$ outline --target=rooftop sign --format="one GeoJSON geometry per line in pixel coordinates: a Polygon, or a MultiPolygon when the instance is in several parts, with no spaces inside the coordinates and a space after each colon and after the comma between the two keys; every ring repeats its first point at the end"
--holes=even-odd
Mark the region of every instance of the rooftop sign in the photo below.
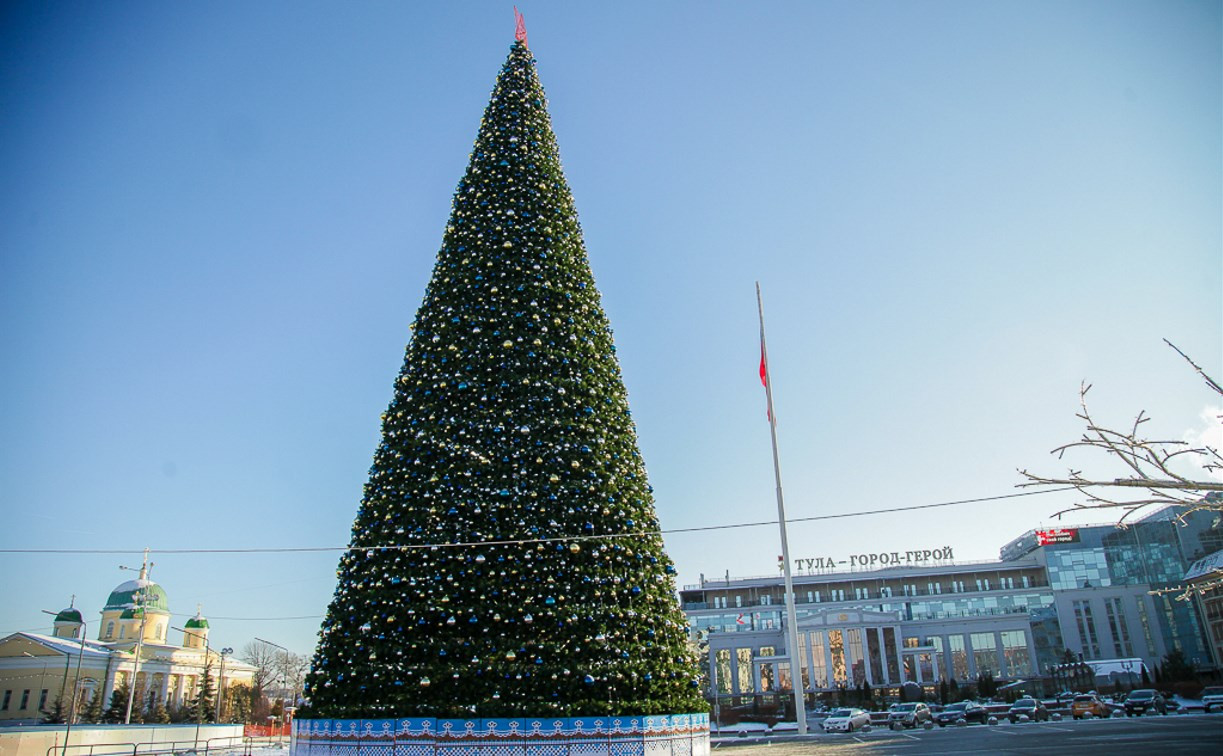
{"type": "Polygon", "coordinates": [[[1035,531],[1036,541],[1038,546],[1042,546],[1067,543],[1076,543],[1080,541],[1079,532],[1077,528],[1057,528],[1055,529],[1043,529],[1035,531]]]}
{"type": "Polygon", "coordinates": [[[945,561],[953,559],[952,547],[947,546],[934,549],[869,553],[850,555],[849,559],[838,560],[831,556],[794,559],[796,569],[803,571],[826,569],[835,569],[848,563],[852,567],[885,567],[924,563],[934,561],[945,561]]]}

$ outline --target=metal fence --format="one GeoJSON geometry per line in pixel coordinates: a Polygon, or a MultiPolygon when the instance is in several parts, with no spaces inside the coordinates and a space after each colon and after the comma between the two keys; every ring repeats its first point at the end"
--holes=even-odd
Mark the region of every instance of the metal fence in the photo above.
{"type": "Polygon", "coordinates": [[[46,756],[156,756],[196,754],[206,754],[212,752],[241,750],[244,756],[249,756],[253,748],[254,739],[244,735],[192,740],[144,743],[107,743],[101,744],[55,745],[47,749],[46,756]]]}

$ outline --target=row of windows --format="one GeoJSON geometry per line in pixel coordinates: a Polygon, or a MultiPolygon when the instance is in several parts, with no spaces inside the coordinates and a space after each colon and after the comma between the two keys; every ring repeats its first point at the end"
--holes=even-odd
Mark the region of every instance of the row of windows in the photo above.
{"type": "MultiPolygon", "coordinates": [[[[896,645],[898,633],[893,627],[832,629],[799,634],[798,655],[802,687],[821,689],[843,685],[880,684],[897,684],[903,681],[931,681],[937,678],[966,680],[985,672],[1010,679],[1031,675],[1033,668],[1027,637],[1023,630],[933,635],[922,638],[922,644],[933,648],[933,654],[904,654],[902,671],[896,645]]],[[[764,646],[755,650],[750,647],[718,649],[712,653],[714,686],[719,694],[739,694],[774,690],[773,665],[768,663],[760,665],[759,687],[753,669],[755,658],[775,656],[774,646],[764,646]]],[[[788,666],[783,662],[776,665],[780,677],[789,678],[788,666]]],[[[919,645],[918,638],[904,638],[903,647],[913,648],[919,645]]],[[[781,689],[788,689],[788,682],[778,684],[781,689]]]]}
{"type": "MultiPolygon", "coordinates": [[[[12,702],[13,690],[5,690],[0,705],[0,711],[5,711],[9,710],[12,702]]],[[[27,710],[29,707],[29,702],[31,691],[29,688],[22,691],[18,710],[27,710]]],[[[37,709],[41,711],[46,708],[49,689],[42,689],[40,693],[37,709]]]]}
{"type": "MultiPolygon", "coordinates": [[[[971,595],[930,599],[873,603],[862,607],[885,612],[898,612],[903,621],[1020,614],[1032,614],[1052,607],[1055,601],[1051,592],[1038,590],[1025,593],[1021,592],[990,595],[971,595]]],[[[739,613],[702,615],[689,618],[694,630],[707,630],[713,632],[736,632],[780,628],[780,612],[747,610],[739,613]]],[[[800,619],[818,612],[808,608],[798,608],[795,615],[800,619]]],[[[1118,602],[1116,610],[1119,618],[1120,606],[1118,602]]]]}
{"type": "MultiPolygon", "coordinates": [[[[902,596],[943,595],[945,586],[948,593],[964,593],[970,591],[964,580],[950,580],[943,582],[928,582],[923,586],[916,583],[908,583],[897,586],[883,586],[877,589],[863,586],[853,588],[853,599],[860,600],[895,597],[897,589],[902,596]]],[[[975,591],[980,592],[999,590],[1027,589],[1035,585],[1030,575],[1022,575],[1018,578],[1011,576],[975,579],[974,584],[975,591]]],[[[781,598],[766,594],[755,598],[741,594],[732,596],[713,596],[710,603],[711,608],[729,608],[733,602],[735,608],[757,605],[771,605],[781,598]]],[[[796,603],[842,602],[847,600],[847,590],[842,588],[796,591],[796,603]]]]}
{"type": "MultiPolygon", "coordinates": [[[[160,641],[165,639],[166,625],[159,622],[153,624],[153,635],[154,639],[160,641]]],[[[115,621],[112,620],[107,622],[105,632],[103,636],[104,641],[114,639],[115,621]]],[[[127,623],[119,626],[119,634],[118,639],[122,640],[126,638],[128,627],[127,623]]],[[[133,633],[133,639],[138,634],[138,630],[133,633]]]]}

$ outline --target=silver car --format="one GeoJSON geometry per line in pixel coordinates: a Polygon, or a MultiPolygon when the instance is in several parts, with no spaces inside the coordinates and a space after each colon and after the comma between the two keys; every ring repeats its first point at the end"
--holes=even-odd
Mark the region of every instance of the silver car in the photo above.
{"type": "Polygon", "coordinates": [[[889,712],[889,723],[897,723],[909,728],[916,727],[924,722],[932,720],[932,714],[927,704],[920,702],[914,703],[901,703],[893,705],[889,712]]]}

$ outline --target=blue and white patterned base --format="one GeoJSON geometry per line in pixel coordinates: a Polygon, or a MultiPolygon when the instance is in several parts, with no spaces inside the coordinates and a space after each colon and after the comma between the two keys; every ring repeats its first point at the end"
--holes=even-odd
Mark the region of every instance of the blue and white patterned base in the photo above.
{"type": "Polygon", "coordinates": [[[294,720],[290,756],[709,756],[709,714],[644,716],[510,719],[445,719],[423,718],[365,720],[301,719],[294,720]]]}

